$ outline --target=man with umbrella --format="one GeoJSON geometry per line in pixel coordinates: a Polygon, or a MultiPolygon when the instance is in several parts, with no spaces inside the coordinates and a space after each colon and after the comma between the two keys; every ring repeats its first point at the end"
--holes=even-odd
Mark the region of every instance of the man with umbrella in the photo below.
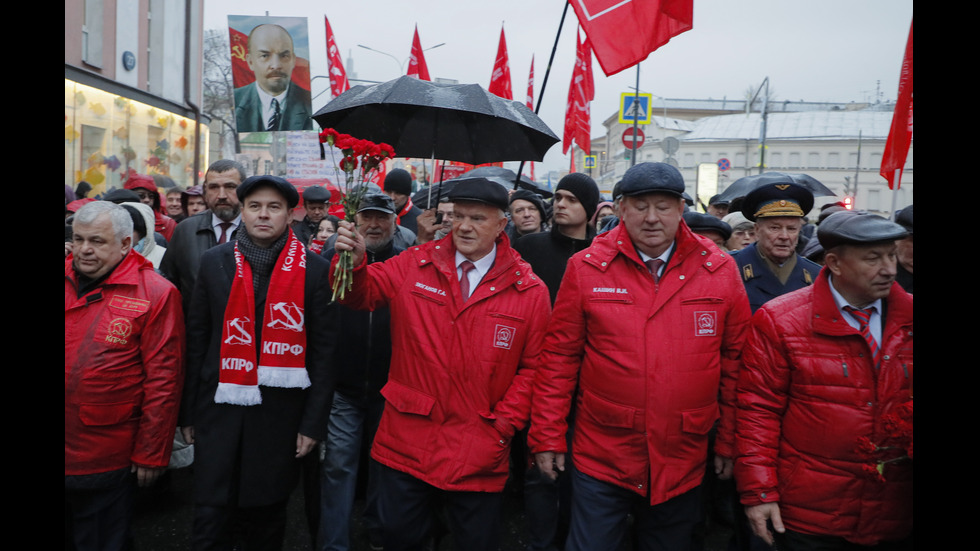
{"type": "Polygon", "coordinates": [[[468,179],[456,185],[448,196],[455,206],[452,235],[413,248],[387,261],[366,265],[364,239],[344,222],[336,240],[337,251],[353,251],[353,284],[341,303],[357,309],[390,308],[393,356],[387,383],[381,391],[386,403],[372,449],[372,457],[382,464],[379,501],[386,551],[419,548],[430,535],[434,521],[433,502],[437,497],[444,501],[457,550],[497,550],[503,489],[507,479],[510,440],[529,418],[532,385],[539,365],[539,352],[550,310],[547,288],[512,248],[503,232],[506,225],[507,192],[500,186],[483,179],[468,179]]]}
{"type": "Polygon", "coordinates": [[[739,251],[733,253],[742,277],[753,313],[771,299],[812,284],[821,267],[796,253],[804,216],[813,208],[814,198],[812,192],[788,177],[782,182],[768,183],[758,187],[747,194],[742,204],[742,214],[749,220],[755,222],[756,242],[739,251]]]}

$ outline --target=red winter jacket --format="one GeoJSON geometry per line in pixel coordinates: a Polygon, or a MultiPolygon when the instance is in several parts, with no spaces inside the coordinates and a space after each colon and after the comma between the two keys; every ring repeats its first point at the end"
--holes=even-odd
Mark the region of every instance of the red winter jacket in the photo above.
{"type": "Polygon", "coordinates": [[[387,383],[381,391],[387,403],[371,450],[373,459],[443,490],[501,492],[507,479],[510,438],[526,424],[530,410],[530,396],[550,307],[548,290],[509,244],[503,233],[497,238],[495,263],[466,302],[462,302],[455,266],[455,249],[451,236],[416,246],[387,261],[360,265],[354,272],[354,285],[342,303],[356,309],[372,309],[385,305],[390,306],[393,355],[387,383]]]}
{"type": "Polygon", "coordinates": [[[721,418],[715,450],[719,456],[733,457],[735,384],[743,339],[750,317],[749,305],[734,260],[705,238],[695,235],[682,222],[676,236],[674,251],[657,285],[638,255],[623,225],[596,238],[591,246],[570,258],[557,298],[544,347],[541,370],[536,381],[529,444],[533,452],[565,451],[566,420],[577,380],[578,390],[573,447],[575,468],[594,478],[649,496],[651,504],[658,504],[700,485],[708,454],[708,433],[717,419],[721,418]]]}
{"type": "Polygon", "coordinates": [[[856,450],[859,437],[868,437],[882,447],[891,445],[881,419],[910,398],[913,372],[912,297],[894,283],[886,303],[882,333],[881,364],[877,371],[871,364],[869,347],[859,332],[843,320],[830,292],[826,267],[811,286],[769,301],[755,315],[743,355],[744,364],[738,385],[737,452],[735,475],[743,504],[750,506],[777,501],[785,527],[802,533],[838,536],[862,545],[904,538],[912,529],[912,465],[907,459],[888,464],[884,471],[885,483],[872,480],[862,474],[863,461],[856,450]]]}
{"type": "Polygon", "coordinates": [[[139,254],[131,250],[102,284],[77,298],[77,280],[70,255],[65,263],[65,475],[79,475],[106,472],[135,465],[154,468],[167,467],[170,458],[183,380],[185,339],[180,294],[172,284],[154,272],[152,264],[139,254]]]}

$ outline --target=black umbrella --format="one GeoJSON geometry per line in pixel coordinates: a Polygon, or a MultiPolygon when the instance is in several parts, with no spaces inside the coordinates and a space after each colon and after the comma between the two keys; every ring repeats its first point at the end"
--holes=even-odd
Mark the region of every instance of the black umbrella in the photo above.
{"type": "Polygon", "coordinates": [[[358,138],[391,145],[399,157],[434,158],[476,164],[517,160],[542,161],[546,152],[560,139],[523,103],[502,99],[476,84],[441,84],[404,76],[391,81],[371,86],[355,86],[331,101],[313,116],[322,128],[331,128],[358,138]]]}
{"type": "Polygon", "coordinates": [[[768,172],[760,174],[743,177],[735,181],[724,191],[720,195],[719,199],[729,201],[745,196],[750,192],[758,187],[770,184],[787,183],[795,183],[808,189],[815,196],[836,196],[836,194],[816,179],[806,174],[774,172],[768,172]]]}
{"type": "MultiPolygon", "coordinates": [[[[476,168],[461,175],[463,177],[482,177],[500,183],[509,189],[516,189],[514,182],[516,178],[516,173],[509,169],[501,167],[489,166],[476,168]]],[[[545,198],[549,198],[553,196],[552,192],[535,182],[525,175],[522,174],[520,180],[519,187],[533,192],[545,198]]]]}

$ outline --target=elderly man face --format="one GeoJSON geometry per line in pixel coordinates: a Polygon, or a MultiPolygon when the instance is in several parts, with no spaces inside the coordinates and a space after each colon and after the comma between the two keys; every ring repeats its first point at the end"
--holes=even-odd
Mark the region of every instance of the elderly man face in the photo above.
{"type": "Polygon", "coordinates": [[[897,273],[897,245],[893,242],[866,245],[842,245],[827,252],[825,256],[825,264],[832,274],[832,282],[834,286],[847,301],[855,307],[862,308],[877,300],[888,296],[897,273]]]}
{"type": "Polygon", "coordinates": [[[523,235],[540,231],[541,225],[541,216],[540,212],[532,202],[521,199],[516,199],[510,205],[511,216],[519,234],[523,235]]]}
{"type": "Polygon", "coordinates": [[[133,238],[130,234],[120,239],[113,224],[109,213],[103,213],[89,223],[83,223],[76,219],[73,225],[73,264],[75,271],[92,279],[98,279],[118,265],[130,250],[133,238]]]}
{"type": "Polygon", "coordinates": [[[372,251],[376,251],[385,246],[392,241],[396,227],[395,220],[395,215],[377,210],[369,209],[356,213],[355,218],[356,230],[364,237],[365,249],[372,251]]]}
{"type": "Polygon", "coordinates": [[[913,273],[913,236],[911,234],[906,238],[896,241],[897,247],[898,260],[901,264],[909,273],[913,273]]]}
{"type": "Polygon", "coordinates": [[[235,219],[241,211],[241,204],[238,199],[236,191],[241,182],[240,172],[233,169],[220,173],[208,171],[203,184],[205,202],[210,210],[223,221],[229,222],[235,219]]]}
{"type": "Polygon", "coordinates": [[[496,207],[485,203],[465,201],[459,201],[454,204],[454,214],[452,235],[456,250],[469,260],[474,261],[481,259],[492,251],[497,237],[507,224],[507,219],[503,211],[496,207]]]}
{"type": "Polygon", "coordinates": [[[803,223],[801,218],[797,217],[778,217],[760,218],[755,224],[758,247],[765,257],[779,264],[784,263],[794,255],[803,223]]]}
{"type": "Polygon", "coordinates": [[[623,197],[620,209],[622,222],[637,249],[652,257],[660,256],[673,242],[684,212],[684,200],[674,195],[662,193],[649,193],[636,196],[623,197]]]}
{"type": "Polygon", "coordinates": [[[326,202],[306,202],[304,206],[307,216],[310,220],[312,222],[316,223],[320,221],[326,216],[328,211],[326,202]]]}
{"type": "Polygon", "coordinates": [[[260,25],[254,29],[250,35],[246,60],[256,79],[257,84],[265,91],[274,97],[286,91],[296,62],[292,39],[286,30],[276,25],[260,25]]]}

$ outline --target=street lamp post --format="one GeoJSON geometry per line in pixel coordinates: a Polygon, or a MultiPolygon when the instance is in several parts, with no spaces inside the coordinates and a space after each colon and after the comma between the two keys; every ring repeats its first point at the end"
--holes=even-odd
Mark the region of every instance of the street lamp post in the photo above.
{"type": "MultiPolygon", "coordinates": [[[[399,75],[406,74],[405,65],[411,58],[411,56],[406,57],[403,61],[399,61],[397,57],[389,53],[375,49],[365,45],[359,44],[356,46],[369,50],[389,57],[394,60],[399,67],[399,75]]],[[[445,43],[441,43],[431,47],[423,49],[423,51],[428,51],[445,45],[445,43]]]]}

